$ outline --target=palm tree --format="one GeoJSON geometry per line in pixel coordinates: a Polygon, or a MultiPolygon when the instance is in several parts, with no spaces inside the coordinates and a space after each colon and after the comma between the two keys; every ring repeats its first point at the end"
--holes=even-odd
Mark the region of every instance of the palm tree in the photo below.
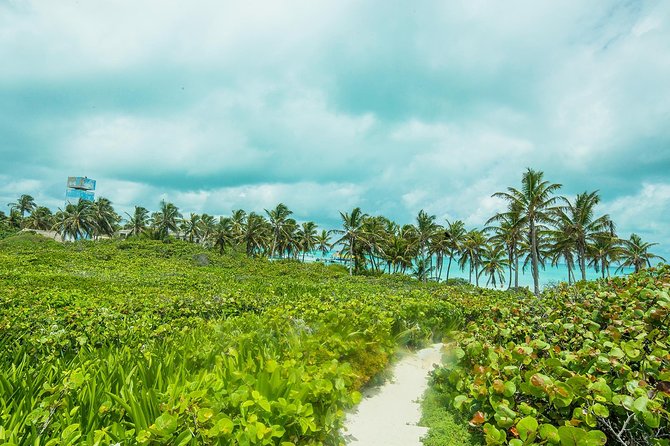
{"type": "MultiPolygon", "coordinates": [[[[427,259],[427,248],[431,239],[434,235],[438,226],[435,222],[436,216],[434,215],[428,215],[424,210],[420,210],[415,221],[417,222],[416,229],[418,240],[418,244],[419,254],[425,262],[427,259]]],[[[432,270],[432,261],[428,261],[428,270],[432,270]]],[[[427,276],[424,276],[424,281],[427,281],[427,276]]]]}
{"type": "Polygon", "coordinates": [[[462,252],[465,239],[467,233],[464,222],[460,220],[458,220],[451,222],[447,219],[447,226],[445,230],[445,235],[447,246],[446,254],[448,255],[449,259],[447,268],[446,281],[449,280],[450,269],[455,256],[462,252]]]}
{"type": "Polygon", "coordinates": [[[21,228],[23,222],[23,218],[21,215],[20,211],[17,209],[11,209],[10,212],[9,216],[7,218],[7,223],[9,227],[13,229],[17,229],[17,230],[21,228]]]}
{"type": "Polygon", "coordinates": [[[412,266],[412,258],[407,240],[398,230],[394,233],[391,233],[390,237],[386,244],[384,251],[389,270],[389,273],[396,273],[400,271],[406,272],[405,271],[412,266]]]}
{"type": "Polygon", "coordinates": [[[378,271],[383,255],[383,250],[382,246],[386,233],[387,219],[382,216],[368,216],[364,219],[362,228],[363,238],[363,248],[366,253],[366,258],[368,258],[372,264],[373,270],[378,271]]]}
{"type": "Polygon", "coordinates": [[[232,218],[220,217],[219,222],[215,226],[214,230],[209,236],[213,243],[214,247],[219,248],[219,253],[222,255],[227,246],[233,246],[235,241],[235,234],[233,228],[233,223],[232,218]]]}
{"type": "Polygon", "coordinates": [[[160,204],[160,210],[156,213],[153,214],[153,224],[156,229],[158,238],[162,240],[166,240],[170,232],[178,232],[178,224],[182,217],[182,216],[177,207],[172,203],[162,200],[160,204]]]}
{"type": "Polygon", "coordinates": [[[629,240],[624,240],[620,255],[621,263],[617,271],[621,270],[625,267],[633,267],[636,273],[648,266],[651,267],[651,259],[658,259],[665,261],[663,257],[657,255],[649,252],[649,248],[659,244],[657,243],[647,243],[642,241],[640,236],[634,233],[631,235],[629,240]]]}
{"type": "Polygon", "coordinates": [[[492,284],[494,288],[497,287],[498,282],[501,286],[504,286],[504,274],[505,268],[509,266],[509,261],[505,259],[506,253],[506,249],[502,244],[485,245],[481,257],[481,264],[482,268],[478,275],[485,274],[488,278],[485,286],[492,284]]]}
{"type": "Polygon", "coordinates": [[[593,236],[593,242],[588,246],[587,255],[590,259],[589,266],[592,266],[596,272],[601,272],[601,277],[604,278],[610,275],[610,266],[612,262],[617,260],[621,251],[621,240],[614,234],[613,230],[593,236]]]}
{"type": "Polygon", "coordinates": [[[181,231],[184,238],[188,239],[189,242],[193,243],[195,239],[199,239],[201,234],[201,221],[199,215],[191,212],[188,219],[183,219],[180,226],[181,231]]]}
{"type": "Polygon", "coordinates": [[[412,273],[412,275],[420,281],[426,282],[433,268],[425,258],[420,258],[416,261],[416,265],[412,273]]]}
{"type": "Polygon", "coordinates": [[[568,285],[576,281],[574,274],[575,264],[574,253],[573,249],[575,245],[572,232],[569,226],[565,226],[565,222],[557,221],[554,229],[548,231],[550,241],[548,249],[548,256],[551,261],[551,266],[558,266],[562,260],[568,270],[568,285]]]}
{"type": "Polygon", "coordinates": [[[78,240],[82,238],[90,237],[93,233],[95,229],[95,221],[92,214],[92,202],[80,199],[76,204],[67,204],[64,210],[59,210],[55,216],[55,222],[53,229],[65,240],[69,239],[78,240]]]}
{"type": "Polygon", "coordinates": [[[245,223],[242,229],[243,232],[239,241],[245,245],[246,252],[247,256],[251,257],[263,252],[267,245],[269,235],[272,231],[272,227],[268,223],[262,215],[252,212],[245,218],[245,223]]]}
{"type": "MultiPolygon", "coordinates": [[[[273,235],[273,239],[270,254],[273,257],[276,249],[282,235],[282,231],[287,219],[293,212],[283,203],[279,203],[274,209],[269,211],[266,209],[265,211],[268,216],[271,227],[272,225],[273,235]]],[[[280,258],[282,255],[281,250],[280,252],[280,258]]]]}
{"type": "Polygon", "coordinates": [[[589,243],[593,238],[597,234],[608,227],[610,220],[608,214],[594,219],[594,207],[599,203],[600,199],[597,191],[589,193],[585,192],[577,195],[573,203],[564,198],[565,206],[556,210],[556,219],[559,225],[563,227],[571,236],[574,243],[574,248],[577,254],[577,258],[581,273],[582,280],[586,280],[586,264],[587,250],[589,243]]]}
{"type": "Polygon", "coordinates": [[[110,200],[100,196],[96,201],[91,203],[90,212],[93,225],[93,233],[94,237],[98,237],[102,235],[112,236],[117,228],[117,223],[122,219],[115,211],[110,200]]]}
{"type": "Polygon", "coordinates": [[[334,244],[341,244],[348,252],[350,257],[349,264],[349,272],[351,276],[354,270],[358,272],[360,267],[361,259],[361,248],[360,244],[363,238],[363,233],[362,228],[364,220],[367,215],[362,212],[360,207],[356,207],[349,213],[340,212],[343,224],[343,230],[332,231],[343,236],[334,244]]]}
{"type": "Polygon", "coordinates": [[[543,179],[543,172],[533,170],[529,168],[523,175],[521,190],[509,187],[506,192],[497,192],[492,196],[505,199],[508,203],[510,209],[517,209],[520,213],[521,218],[525,218],[531,256],[531,269],[533,277],[535,295],[539,297],[539,260],[538,231],[543,224],[551,223],[555,204],[559,198],[553,194],[562,186],[556,183],[550,183],[543,179]]]}
{"type": "Polygon", "coordinates": [[[302,253],[302,261],[304,262],[305,258],[305,254],[314,250],[316,246],[317,242],[317,227],[316,223],[310,221],[308,222],[303,222],[301,226],[297,231],[296,236],[299,249],[302,253]]]}
{"type": "Polygon", "coordinates": [[[126,214],[128,217],[127,224],[125,225],[126,229],[130,229],[131,230],[130,234],[133,235],[138,236],[146,230],[149,218],[149,211],[145,208],[141,206],[135,206],[134,211],[132,216],[126,212],[126,214]]]}
{"type": "Polygon", "coordinates": [[[231,225],[234,237],[238,242],[242,238],[244,231],[244,227],[246,226],[247,214],[245,210],[239,209],[233,211],[231,217],[231,225]]]}
{"type": "Polygon", "coordinates": [[[483,231],[475,229],[467,233],[463,244],[462,255],[459,262],[460,269],[464,269],[466,264],[469,264],[469,280],[472,284],[472,276],[474,271],[476,286],[479,286],[479,268],[481,265],[482,259],[482,255],[487,243],[487,239],[483,231]]]}
{"type": "Polygon", "coordinates": [[[210,241],[212,233],[216,230],[217,223],[214,217],[208,214],[204,213],[200,216],[200,223],[199,227],[201,238],[202,243],[206,244],[210,241]]]}
{"type": "Polygon", "coordinates": [[[25,217],[25,212],[31,213],[36,207],[36,205],[33,197],[27,194],[23,194],[18,198],[16,202],[8,203],[8,206],[10,206],[10,210],[16,210],[20,212],[22,218],[25,217]]]}
{"type": "Polygon", "coordinates": [[[44,230],[50,230],[53,226],[54,222],[53,219],[53,215],[50,209],[46,207],[42,206],[37,206],[32,212],[29,217],[24,220],[24,227],[29,229],[44,230]]]}
{"type": "Polygon", "coordinates": [[[316,249],[321,252],[323,257],[332,249],[332,245],[330,243],[330,235],[329,231],[324,230],[319,234],[317,234],[315,239],[316,245],[316,249]]]}
{"type": "Polygon", "coordinates": [[[493,242],[505,246],[508,258],[509,276],[508,288],[512,288],[512,275],[514,272],[514,287],[518,289],[519,285],[518,281],[519,275],[519,246],[523,238],[525,221],[521,216],[520,208],[511,205],[506,212],[498,213],[491,218],[486,223],[487,225],[493,222],[498,222],[497,226],[485,228],[495,233],[492,237],[493,242]]]}

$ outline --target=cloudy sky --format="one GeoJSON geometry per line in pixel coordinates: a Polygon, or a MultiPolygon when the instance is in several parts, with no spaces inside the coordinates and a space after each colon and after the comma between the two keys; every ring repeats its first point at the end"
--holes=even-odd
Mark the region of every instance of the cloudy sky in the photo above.
{"type": "Polygon", "coordinates": [[[114,0],[104,1],[0,0],[0,208],[25,192],[54,209],[63,205],[65,182],[68,175],[86,175],[98,181],[98,195],[109,197],[122,212],[136,204],[155,209],[162,198],[176,203],[183,212],[229,213],[233,209],[262,210],[284,201],[300,220],[311,219],[330,228],[338,224],[339,211],[358,207],[408,223],[421,208],[443,219],[463,218],[469,225],[480,225],[503,205],[490,194],[518,184],[526,166],[542,170],[550,181],[561,183],[567,196],[598,189],[604,199],[598,211],[612,214],[623,237],[634,231],[651,241],[661,242],[660,253],[670,253],[670,1],[419,1],[226,1],[114,0]]]}

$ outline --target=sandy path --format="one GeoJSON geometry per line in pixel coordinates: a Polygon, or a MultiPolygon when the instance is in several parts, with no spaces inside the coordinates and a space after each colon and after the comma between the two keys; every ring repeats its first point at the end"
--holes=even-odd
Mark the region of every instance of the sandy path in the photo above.
{"type": "Polygon", "coordinates": [[[418,401],[426,390],[428,373],[432,369],[432,365],[440,363],[442,344],[435,344],[430,347],[404,357],[394,366],[392,380],[373,390],[360,402],[355,413],[347,414],[344,433],[348,445],[355,446],[422,446],[420,439],[427,432],[427,428],[417,426],[421,415],[421,410],[418,401]]]}

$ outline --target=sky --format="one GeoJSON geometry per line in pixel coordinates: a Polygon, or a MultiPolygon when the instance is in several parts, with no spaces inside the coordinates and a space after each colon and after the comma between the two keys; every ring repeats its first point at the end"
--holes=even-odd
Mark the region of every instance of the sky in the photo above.
{"type": "Polygon", "coordinates": [[[0,0],[0,208],[26,192],[54,210],[63,206],[67,176],[84,175],[97,180],[97,195],[109,198],[119,211],[130,211],[135,204],[155,210],[162,199],[175,203],[181,211],[225,215],[238,208],[262,212],[283,201],[299,220],[312,220],[328,228],[339,226],[339,213],[359,206],[366,212],[408,224],[422,208],[440,221],[458,219],[479,227],[505,204],[490,194],[519,184],[525,168],[541,169],[549,181],[564,184],[561,193],[568,196],[599,189],[602,200],[596,212],[611,215],[622,238],[635,231],[646,240],[661,243],[656,251],[670,258],[670,2],[666,1],[431,1],[220,1],[126,0],[104,1],[0,0]]]}

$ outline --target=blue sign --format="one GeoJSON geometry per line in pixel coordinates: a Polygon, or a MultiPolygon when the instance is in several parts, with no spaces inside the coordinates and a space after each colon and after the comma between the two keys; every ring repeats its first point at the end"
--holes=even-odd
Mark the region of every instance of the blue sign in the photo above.
{"type": "Polygon", "coordinates": [[[68,189],[66,193],[66,200],[70,202],[77,202],[81,199],[87,201],[94,201],[94,192],[85,190],[77,189],[68,189]]]}
{"type": "Polygon", "coordinates": [[[68,177],[67,186],[69,188],[79,189],[84,190],[95,190],[96,185],[96,181],[92,179],[85,177],[68,177]]]}

